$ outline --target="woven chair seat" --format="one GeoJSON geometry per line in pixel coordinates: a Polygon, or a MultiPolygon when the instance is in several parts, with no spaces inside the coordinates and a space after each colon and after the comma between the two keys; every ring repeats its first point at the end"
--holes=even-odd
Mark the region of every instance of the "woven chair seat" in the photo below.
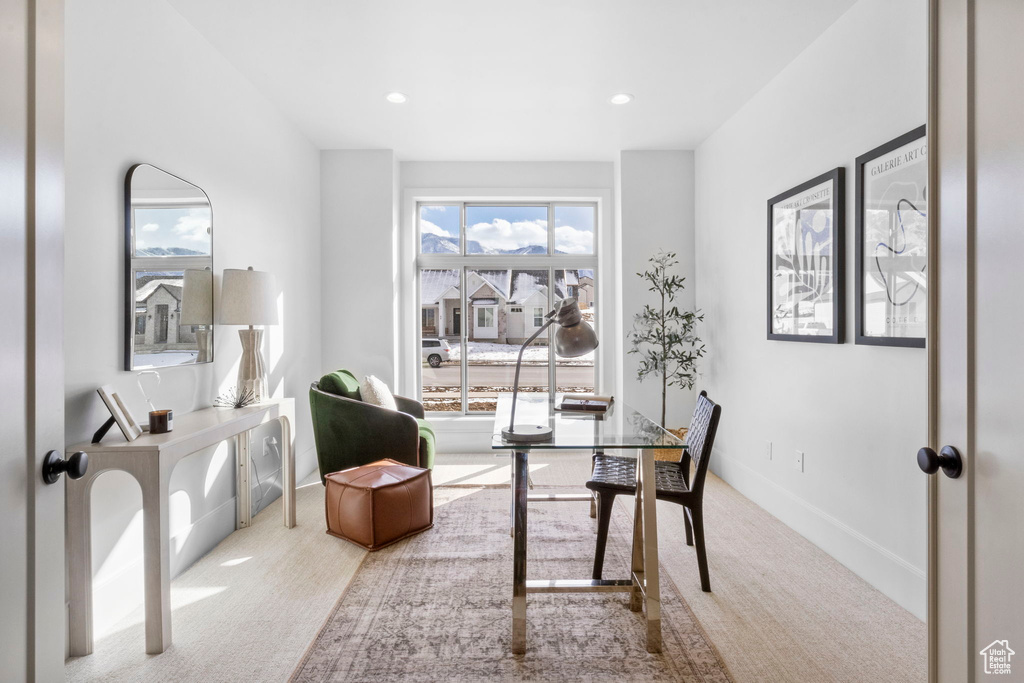
{"type": "MultiPolygon", "coordinates": [[[[632,458],[602,455],[596,455],[593,459],[594,468],[591,478],[586,484],[587,488],[594,490],[602,488],[615,489],[633,493],[636,487],[636,474],[637,460],[632,458]]],[[[655,487],[658,495],[688,495],[690,491],[684,478],[681,464],[676,462],[655,461],[655,487]]]]}
{"type": "MultiPolygon", "coordinates": [[[[703,487],[722,408],[708,398],[706,391],[700,391],[688,431],[685,449],[679,462],[655,460],[655,498],[684,506],[684,524],[687,545],[695,545],[702,592],[711,590],[704,533],[702,504],[703,487]],[[694,474],[690,478],[692,461],[694,474]]],[[[614,499],[617,495],[635,495],[638,460],[631,458],[602,454],[594,454],[592,476],[585,486],[593,491],[597,501],[598,532],[592,578],[599,581],[602,577],[605,550],[614,499]]]]}

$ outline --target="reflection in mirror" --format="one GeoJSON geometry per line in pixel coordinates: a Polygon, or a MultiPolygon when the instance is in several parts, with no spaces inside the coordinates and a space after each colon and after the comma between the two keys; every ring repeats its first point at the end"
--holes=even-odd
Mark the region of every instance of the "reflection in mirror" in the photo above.
{"type": "Polygon", "coordinates": [[[150,165],[140,164],[129,170],[126,181],[126,290],[128,294],[126,324],[126,370],[212,362],[213,312],[212,208],[208,197],[200,188],[150,165]]]}

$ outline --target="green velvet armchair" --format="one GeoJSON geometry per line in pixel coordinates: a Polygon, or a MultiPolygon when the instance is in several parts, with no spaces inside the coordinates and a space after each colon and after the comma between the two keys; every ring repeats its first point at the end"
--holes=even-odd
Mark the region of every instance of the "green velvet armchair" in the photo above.
{"type": "Polygon", "coordinates": [[[388,458],[411,465],[431,469],[433,464],[436,441],[431,425],[424,420],[424,408],[416,400],[395,396],[398,412],[361,401],[359,381],[347,369],[327,374],[312,384],[309,393],[315,442],[322,484],[326,474],[388,458]]]}

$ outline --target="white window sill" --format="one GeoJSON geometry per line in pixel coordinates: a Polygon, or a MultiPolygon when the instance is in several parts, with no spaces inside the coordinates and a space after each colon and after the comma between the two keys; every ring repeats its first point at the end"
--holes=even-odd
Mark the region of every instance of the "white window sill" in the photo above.
{"type": "Polygon", "coordinates": [[[477,432],[492,433],[495,415],[453,415],[449,416],[442,413],[427,413],[426,419],[437,431],[450,432],[477,432]]]}

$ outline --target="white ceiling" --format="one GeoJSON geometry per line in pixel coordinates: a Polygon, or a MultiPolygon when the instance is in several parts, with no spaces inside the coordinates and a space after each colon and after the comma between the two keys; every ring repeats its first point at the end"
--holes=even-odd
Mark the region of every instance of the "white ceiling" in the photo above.
{"type": "Polygon", "coordinates": [[[708,136],[842,14],[856,0],[320,0],[168,0],[171,4],[320,148],[392,148],[402,160],[612,160],[621,149],[691,149],[708,136]],[[635,102],[622,106],[611,105],[607,99],[616,92],[633,93],[635,102]],[[384,100],[388,91],[401,91],[411,98],[402,106],[384,100]]]}

